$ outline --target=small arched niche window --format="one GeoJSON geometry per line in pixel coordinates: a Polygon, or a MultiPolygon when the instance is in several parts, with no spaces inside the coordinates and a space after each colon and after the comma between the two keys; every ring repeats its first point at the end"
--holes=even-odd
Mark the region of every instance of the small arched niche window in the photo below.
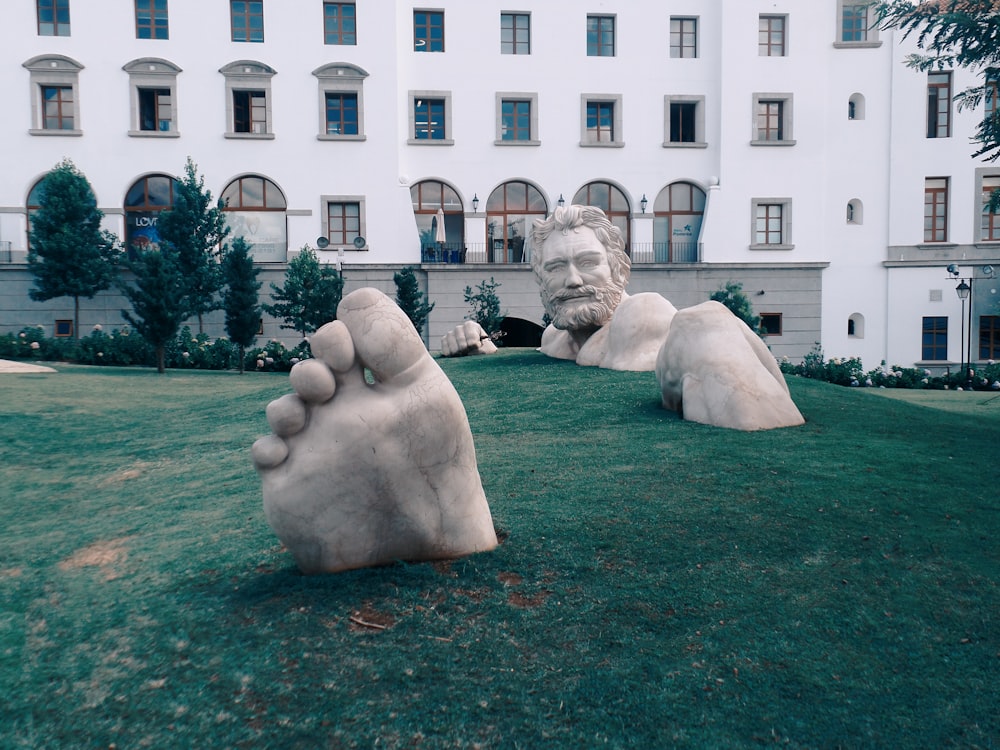
{"type": "Polygon", "coordinates": [[[854,93],[849,97],[848,106],[848,120],[865,120],[865,97],[859,93],[854,93]]]}
{"type": "Polygon", "coordinates": [[[847,332],[849,338],[863,339],[865,336],[865,320],[863,315],[859,313],[853,313],[848,317],[847,332]]]}
{"type": "Polygon", "coordinates": [[[539,189],[526,181],[512,180],[502,184],[493,190],[487,200],[487,240],[488,261],[495,263],[520,263],[529,261],[525,253],[525,242],[534,220],[545,216],[548,212],[548,207],[544,197],[539,189]]]}
{"type": "Polygon", "coordinates": [[[131,257],[138,251],[151,250],[159,251],[160,246],[160,238],[157,227],[158,218],[161,211],[172,209],[177,181],[174,177],[163,174],[150,174],[138,180],[129,189],[124,200],[126,247],[131,257]]]}
{"type": "Polygon", "coordinates": [[[846,220],[848,224],[854,224],[859,225],[863,223],[863,205],[860,199],[854,198],[847,203],[846,210],[846,220]]]}
{"type": "Polygon", "coordinates": [[[230,182],[221,194],[227,223],[231,230],[231,237],[242,237],[248,243],[254,262],[283,262],[287,259],[286,198],[277,184],[267,178],[257,175],[245,175],[230,182]]]}
{"type": "Polygon", "coordinates": [[[620,229],[626,244],[626,253],[631,255],[631,210],[628,198],[620,188],[608,181],[593,181],[580,188],[573,197],[573,204],[594,206],[602,209],[612,223],[620,229]]]}

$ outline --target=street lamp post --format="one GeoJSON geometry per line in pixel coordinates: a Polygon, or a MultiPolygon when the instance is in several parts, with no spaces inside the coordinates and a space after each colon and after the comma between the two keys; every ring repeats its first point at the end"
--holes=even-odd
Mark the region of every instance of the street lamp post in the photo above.
{"type": "Polygon", "coordinates": [[[971,354],[972,302],[971,298],[972,287],[968,282],[972,280],[962,278],[956,289],[956,293],[962,302],[961,323],[962,330],[960,344],[964,358],[962,365],[966,380],[966,386],[968,390],[972,390],[971,361],[971,354]],[[966,315],[965,311],[967,299],[969,311],[968,328],[966,330],[966,315]]]}

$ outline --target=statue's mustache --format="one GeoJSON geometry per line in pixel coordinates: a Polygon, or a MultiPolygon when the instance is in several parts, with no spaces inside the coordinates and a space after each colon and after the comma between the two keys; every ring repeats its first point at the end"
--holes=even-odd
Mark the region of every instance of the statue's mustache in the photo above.
{"type": "Polygon", "coordinates": [[[584,297],[590,297],[599,302],[603,300],[604,294],[604,290],[596,287],[587,285],[570,289],[563,289],[555,292],[549,297],[552,301],[557,302],[584,297]]]}

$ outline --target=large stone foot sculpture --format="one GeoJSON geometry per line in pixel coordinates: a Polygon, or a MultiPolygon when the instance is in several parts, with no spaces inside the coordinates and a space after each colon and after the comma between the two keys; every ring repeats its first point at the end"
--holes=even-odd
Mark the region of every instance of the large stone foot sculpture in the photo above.
{"type": "Polygon", "coordinates": [[[405,560],[425,560],[451,558],[496,548],[497,540],[478,471],[474,445],[465,410],[454,387],[429,354],[406,315],[383,293],[367,287],[345,296],[338,309],[338,320],[321,328],[310,340],[315,358],[296,364],[289,377],[295,391],[268,404],[267,417],[274,434],[257,440],[251,453],[263,481],[264,512],[268,521],[304,573],[332,572],[405,560]],[[376,383],[365,382],[365,367],[376,383]]]}
{"type": "Polygon", "coordinates": [[[792,400],[784,377],[766,346],[749,327],[717,301],[708,302],[678,311],[671,322],[669,332],[657,359],[655,371],[661,391],[663,405],[680,413],[685,420],[746,431],[780,428],[801,425],[805,421],[792,400]]]}

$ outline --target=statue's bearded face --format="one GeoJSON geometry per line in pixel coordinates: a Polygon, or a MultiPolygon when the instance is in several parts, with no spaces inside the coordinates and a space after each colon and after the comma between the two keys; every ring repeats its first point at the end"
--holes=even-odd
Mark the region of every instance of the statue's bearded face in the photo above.
{"type": "Polygon", "coordinates": [[[597,328],[607,324],[619,303],[624,291],[624,283],[613,274],[607,258],[607,251],[592,229],[582,226],[567,232],[554,232],[545,241],[539,275],[542,301],[556,328],[568,330],[597,328]]]}

